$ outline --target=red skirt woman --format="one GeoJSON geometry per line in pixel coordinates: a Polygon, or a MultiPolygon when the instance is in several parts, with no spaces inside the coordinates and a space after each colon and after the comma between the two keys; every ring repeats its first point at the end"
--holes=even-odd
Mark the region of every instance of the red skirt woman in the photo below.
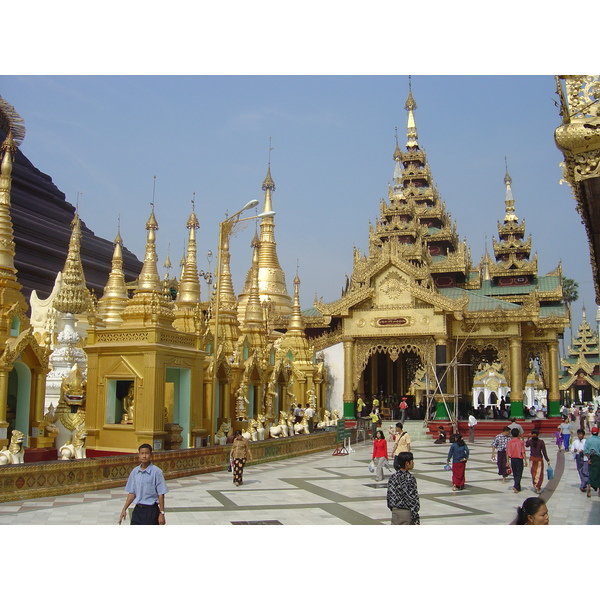
{"type": "Polygon", "coordinates": [[[462,437],[460,434],[455,434],[454,440],[448,452],[447,463],[452,462],[452,477],[453,491],[464,489],[465,483],[465,470],[467,461],[469,457],[469,450],[462,437]]]}
{"type": "Polygon", "coordinates": [[[465,478],[466,462],[456,462],[452,464],[452,478],[453,490],[460,490],[464,489],[465,483],[465,478]]]}

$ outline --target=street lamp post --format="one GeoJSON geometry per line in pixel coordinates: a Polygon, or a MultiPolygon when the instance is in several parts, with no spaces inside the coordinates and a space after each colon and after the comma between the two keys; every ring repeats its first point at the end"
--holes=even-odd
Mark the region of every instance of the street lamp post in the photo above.
{"type": "Polygon", "coordinates": [[[222,270],[223,248],[224,240],[228,241],[234,226],[238,223],[242,221],[252,220],[258,218],[271,217],[275,215],[274,211],[265,212],[251,217],[238,218],[243,212],[258,205],[258,200],[254,199],[249,202],[240,210],[233,215],[227,218],[219,224],[219,237],[216,268],[215,273],[216,284],[215,297],[214,320],[215,324],[213,340],[212,404],[211,411],[212,411],[211,426],[212,424],[211,440],[214,446],[214,435],[217,429],[217,406],[219,399],[219,393],[217,371],[217,357],[219,346],[219,332],[220,302],[222,279],[222,270]]]}

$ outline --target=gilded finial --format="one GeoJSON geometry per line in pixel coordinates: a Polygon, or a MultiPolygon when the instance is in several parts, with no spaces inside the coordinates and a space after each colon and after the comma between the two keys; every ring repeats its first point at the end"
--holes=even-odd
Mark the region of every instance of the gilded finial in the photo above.
{"type": "Polygon", "coordinates": [[[412,149],[410,148],[418,147],[418,139],[415,121],[413,111],[417,109],[417,106],[412,95],[412,91],[411,76],[409,76],[409,92],[407,100],[405,104],[405,108],[408,112],[407,135],[407,148],[412,149]]]}
{"type": "Polygon", "coordinates": [[[412,111],[417,109],[417,106],[412,95],[412,88],[411,77],[409,74],[409,94],[407,100],[405,104],[405,109],[408,111],[412,111]]]}

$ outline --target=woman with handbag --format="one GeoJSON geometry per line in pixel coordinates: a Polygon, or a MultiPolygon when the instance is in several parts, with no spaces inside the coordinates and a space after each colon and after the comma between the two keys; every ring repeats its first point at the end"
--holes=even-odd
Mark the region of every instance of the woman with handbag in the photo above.
{"type": "Polygon", "coordinates": [[[377,429],[375,436],[373,447],[372,460],[375,461],[376,476],[375,481],[381,481],[383,478],[383,467],[388,458],[388,454],[387,441],[382,431],[377,429]]]}
{"type": "Polygon", "coordinates": [[[464,489],[466,464],[469,456],[469,450],[461,435],[457,433],[454,437],[454,441],[450,447],[447,459],[447,464],[449,464],[452,459],[452,477],[453,491],[462,490],[464,489]]]}
{"type": "Polygon", "coordinates": [[[537,429],[533,429],[531,433],[531,438],[527,440],[525,444],[530,450],[530,471],[535,492],[539,494],[543,483],[544,475],[544,458],[550,466],[550,463],[544,441],[538,438],[539,432],[537,429]]]}
{"type": "Polygon", "coordinates": [[[248,441],[247,439],[242,436],[242,432],[239,430],[235,430],[235,436],[230,453],[230,459],[233,460],[233,481],[236,486],[243,484],[243,472],[244,466],[247,460],[252,460],[252,456],[248,441]]]}

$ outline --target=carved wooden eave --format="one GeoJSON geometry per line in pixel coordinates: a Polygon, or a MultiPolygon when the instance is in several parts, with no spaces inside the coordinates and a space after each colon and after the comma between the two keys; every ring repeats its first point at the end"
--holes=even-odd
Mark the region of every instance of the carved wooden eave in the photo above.
{"type": "MultiPolygon", "coordinates": [[[[560,383],[560,390],[566,390],[570,388],[578,378],[575,374],[566,380],[560,383]]],[[[596,389],[600,389],[600,382],[595,381],[591,376],[585,375],[584,374],[583,379],[589,383],[592,387],[596,389]]]]}
{"type": "Polygon", "coordinates": [[[254,351],[244,362],[244,369],[241,381],[247,384],[251,381],[253,372],[256,371],[259,381],[264,384],[267,382],[267,372],[263,367],[257,351],[254,351]]]}
{"type": "Polygon", "coordinates": [[[490,264],[489,269],[491,277],[502,276],[516,276],[531,275],[536,276],[538,270],[537,253],[532,260],[518,260],[512,257],[511,260],[494,262],[490,264]]]}
{"type": "MultiPolygon", "coordinates": [[[[226,353],[222,345],[221,345],[218,350],[216,361],[217,368],[216,373],[219,373],[222,369],[224,372],[224,378],[228,381],[232,381],[232,368],[230,362],[226,353]]],[[[212,368],[214,364],[212,361],[208,369],[208,373],[212,376],[213,372],[212,368]]],[[[214,355],[212,360],[214,361],[214,355]]]]}
{"type": "MultiPolygon", "coordinates": [[[[316,329],[328,327],[331,322],[331,316],[321,315],[311,315],[309,316],[302,314],[305,329],[316,329]]],[[[274,330],[287,330],[290,318],[291,315],[280,315],[271,321],[274,330]]],[[[313,306],[317,307],[317,303],[313,306]]]]}
{"type": "Polygon", "coordinates": [[[565,367],[570,375],[576,376],[579,371],[582,370],[588,375],[593,375],[595,364],[591,363],[586,359],[584,357],[580,357],[576,363],[572,363],[565,359],[561,359],[561,366],[565,367]]]}
{"type": "Polygon", "coordinates": [[[582,219],[587,234],[590,253],[590,261],[595,285],[596,303],[600,305],[600,277],[598,267],[600,256],[600,218],[597,207],[600,197],[600,102],[599,97],[600,75],[565,75],[556,77],[557,91],[560,101],[560,113],[563,123],[554,131],[555,143],[565,158],[561,164],[563,171],[563,180],[570,185],[576,204],[576,208],[582,219]]]}
{"type": "Polygon", "coordinates": [[[10,338],[6,340],[4,350],[0,356],[0,364],[5,365],[11,365],[29,345],[41,366],[45,369],[48,367],[48,362],[49,354],[48,349],[39,345],[34,335],[33,328],[24,329],[16,338],[10,338]]]}
{"type": "MultiPolygon", "coordinates": [[[[503,236],[505,235],[514,236],[518,234],[521,238],[525,235],[525,220],[523,220],[519,223],[514,221],[507,223],[498,221],[498,230],[500,235],[503,236]]],[[[529,241],[532,239],[530,234],[529,241]]]]}
{"type": "Polygon", "coordinates": [[[325,316],[331,317],[334,316],[345,316],[349,315],[351,309],[368,299],[374,298],[374,288],[364,286],[355,290],[351,291],[337,301],[325,304],[319,301],[314,304],[315,308],[325,316]]]}

